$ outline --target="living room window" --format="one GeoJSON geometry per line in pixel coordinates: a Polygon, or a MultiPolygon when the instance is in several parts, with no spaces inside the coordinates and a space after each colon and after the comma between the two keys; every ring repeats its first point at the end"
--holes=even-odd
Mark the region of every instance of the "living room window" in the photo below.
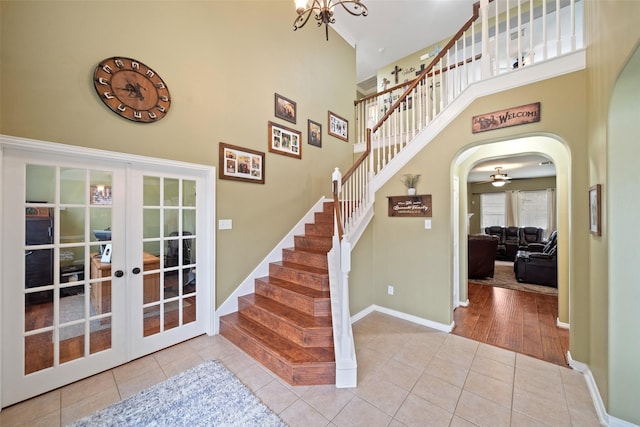
{"type": "Polygon", "coordinates": [[[517,195],[518,205],[518,225],[521,226],[535,227],[542,228],[546,232],[548,229],[548,195],[546,190],[538,190],[534,191],[518,191],[517,195]]]}
{"type": "Polygon", "coordinates": [[[491,226],[499,226],[538,227],[543,229],[545,236],[555,228],[554,221],[555,213],[554,190],[533,190],[531,191],[519,191],[488,193],[481,193],[480,200],[481,229],[491,226]],[[508,211],[508,206],[513,206],[512,213],[508,211]]]}
{"type": "Polygon", "coordinates": [[[481,226],[482,230],[490,226],[506,226],[506,192],[497,192],[495,193],[482,193],[480,196],[481,220],[481,226]]]}

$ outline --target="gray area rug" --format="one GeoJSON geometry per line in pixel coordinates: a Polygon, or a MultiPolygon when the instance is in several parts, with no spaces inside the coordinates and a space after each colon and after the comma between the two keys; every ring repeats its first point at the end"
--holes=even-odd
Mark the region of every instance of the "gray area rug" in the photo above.
{"type": "MultiPolygon", "coordinates": [[[[85,299],[84,293],[60,298],[60,314],[59,312],[60,323],[65,323],[75,321],[80,319],[84,319],[85,299]]],[[[64,326],[59,330],[59,338],[61,342],[84,334],[85,330],[85,323],[77,323],[72,325],[64,326]]],[[[111,327],[110,322],[104,324],[99,320],[92,320],[90,323],[90,332],[94,332],[111,327]]],[[[90,316],[95,316],[95,310],[90,301],[90,316]]]]}
{"type": "Polygon", "coordinates": [[[269,409],[219,361],[208,361],[165,381],[114,404],[90,416],[77,421],[72,426],[189,426],[243,426],[286,427],[285,423],[269,409]]]}
{"type": "Polygon", "coordinates": [[[496,261],[494,273],[494,277],[492,278],[481,279],[471,278],[467,281],[483,285],[500,287],[508,289],[518,290],[543,294],[548,295],[558,295],[558,290],[556,288],[548,286],[524,283],[521,283],[516,280],[515,273],[513,269],[513,262],[503,261],[496,261]]]}

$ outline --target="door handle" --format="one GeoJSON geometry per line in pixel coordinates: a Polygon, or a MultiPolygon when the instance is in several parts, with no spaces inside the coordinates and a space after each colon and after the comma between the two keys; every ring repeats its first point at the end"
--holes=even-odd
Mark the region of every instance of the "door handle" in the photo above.
{"type": "Polygon", "coordinates": [[[117,270],[118,271],[115,271],[114,275],[116,276],[114,277],[120,278],[124,276],[124,272],[121,270],[117,270]]]}
{"type": "Polygon", "coordinates": [[[134,267],[136,268],[133,268],[132,273],[135,274],[139,274],[141,271],[142,270],[138,267],[134,267]]]}

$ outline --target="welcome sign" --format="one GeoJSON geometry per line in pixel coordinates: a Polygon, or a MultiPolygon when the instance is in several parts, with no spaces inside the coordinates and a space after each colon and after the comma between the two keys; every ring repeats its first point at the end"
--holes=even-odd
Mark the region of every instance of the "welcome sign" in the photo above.
{"type": "Polygon", "coordinates": [[[540,102],[536,103],[520,106],[476,116],[472,118],[472,133],[476,133],[514,126],[536,122],[540,122],[540,102]]]}

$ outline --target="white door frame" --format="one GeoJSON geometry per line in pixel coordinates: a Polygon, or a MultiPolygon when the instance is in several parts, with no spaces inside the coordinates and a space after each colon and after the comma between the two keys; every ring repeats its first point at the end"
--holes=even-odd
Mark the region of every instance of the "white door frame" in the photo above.
{"type": "MultiPolygon", "coordinates": [[[[214,335],[215,283],[215,189],[216,168],[212,166],[196,164],[102,150],[10,136],[0,134],[0,165],[4,164],[4,149],[11,149],[42,154],[72,156],[78,159],[97,159],[131,165],[132,167],[153,168],[163,171],[180,169],[201,177],[204,182],[204,196],[201,201],[205,220],[205,227],[197,232],[204,242],[202,246],[203,252],[198,255],[207,260],[198,271],[199,282],[205,286],[201,293],[210,308],[202,313],[204,317],[205,331],[208,335],[214,335]]],[[[4,225],[3,211],[5,194],[3,192],[4,185],[2,172],[0,174],[0,236],[4,236],[4,225]]],[[[0,243],[0,271],[3,271],[3,255],[2,251],[4,245],[0,243]]],[[[0,340],[0,367],[3,363],[3,355],[2,340],[0,340]]],[[[3,303],[3,286],[0,282],[0,307],[3,303]]],[[[0,408],[5,405],[0,387],[0,408]]],[[[2,384],[2,369],[0,369],[0,384],[2,384]]],[[[0,316],[0,330],[4,327],[0,316]]]]}

